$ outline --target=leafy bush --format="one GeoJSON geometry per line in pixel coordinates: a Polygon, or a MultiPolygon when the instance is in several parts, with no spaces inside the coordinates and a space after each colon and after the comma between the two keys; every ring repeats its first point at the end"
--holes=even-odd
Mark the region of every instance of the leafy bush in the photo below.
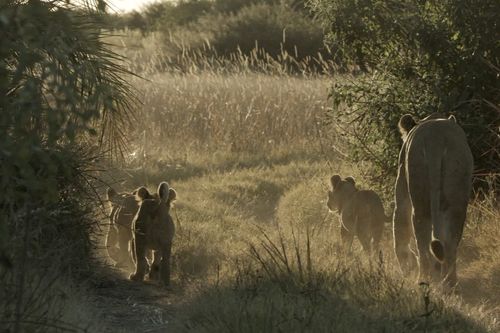
{"type": "MultiPolygon", "coordinates": [[[[142,12],[142,15],[147,24],[148,30],[152,31],[157,30],[163,30],[185,25],[189,23],[197,21],[202,16],[210,14],[225,14],[236,13],[243,8],[250,5],[258,3],[279,3],[279,1],[273,0],[217,0],[213,1],[207,0],[182,0],[175,2],[165,1],[152,3],[146,6],[142,12]]],[[[122,16],[125,22],[133,23],[126,14],[122,16]]],[[[126,24],[132,29],[131,24],[126,24]]]]}
{"type": "Polygon", "coordinates": [[[228,17],[210,16],[203,18],[199,23],[201,30],[207,30],[212,32],[211,44],[220,55],[227,55],[239,48],[243,54],[248,54],[258,46],[272,56],[276,57],[285,53],[292,55],[299,59],[309,56],[316,56],[323,48],[323,33],[321,27],[302,14],[286,6],[265,4],[257,4],[242,8],[238,13],[228,17]]]}
{"type": "Polygon", "coordinates": [[[110,152],[115,152],[123,146],[123,128],[128,125],[131,90],[125,80],[126,71],[115,63],[121,58],[105,47],[98,29],[93,28],[95,12],[73,8],[64,1],[26,1],[8,0],[0,4],[0,126],[3,135],[0,144],[0,257],[4,258],[0,264],[0,298],[8,303],[1,304],[2,318],[13,325],[6,327],[7,331],[33,330],[20,327],[24,323],[47,319],[48,304],[43,303],[45,290],[39,288],[55,281],[71,272],[86,270],[91,248],[92,210],[95,200],[94,193],[89,194],[89,167],[94,161],[95,147],[100,146],[110,152]],[[41,318],[33,317],[34,311],[40,314],[41,318]]]}
{"type": "MultiPolygon", "coordinates": [[[[187,1],[179,1],[177,4],[164,2],[156,5],[158,6],[163,5],[164,10],[156,21],[156,29],[163,29],[167,27],[181,26],[195,21],[212,10],[212,2],[207,0],[199,0],[197,1],[189,0],[187,1]]],[[[145,17],[149,17],[152,15],[148,15],[148,10],[146,10],[145,17]]]]}
{"type": "Polygon", "coordinates": [[[421,118],[435,111],[455,115],[467,134],[474,156],[477,176],[500,172],[498,154],[500,143],[498,130],[500,123],[500,91],[498,85],[500,45],[497,40],[500,33],[497,18],[500,8],[500,3],[494,0],[478,1],[470,0],[424,1],[409,0],[401,1],[382,1],[366,0],[356,1],[338,0],[332,1],[314,0],[311,5],[322,18],[329,30],[328,39],[331,46],[347,61],[358,66],[366,74],[349,81],[338,82],[331,91],[334,108],[331,114],[331,122],[346,133],[353,150],[352,157],[356,160],[371,159],[377,167],[375,176],[394,175],[400,142],[397,132],[397,123],[401,115],[409,113],[421,118]]]}
{"type": "Polygon", "coordinates": [[[234,0],[198,1],[190,0],[176,3],[166,2],[155,3],[147,6],[141,14],[142,20],[135,14],[129,14],[111,19],[106,26],[117,29],[127,27],[141,30],[144,34],[147,30],[150,36],[160,31],[163,36],[162,45],[155,45],[156,49],[160,46],[163,60],[167,66],[161,66],[163,70],[173,67],[184,68],[185,58],[215,59],[222,63],[228,59],[232,63],[240,62],[241,58],[251,58],[244,61],[264,60],[269,64],[277,61],[289,64],[289,68],[299,72],[303,71],[304,59],[312,70],[317,70],[324,66],[324,59],[329,58],[330,53],[323,43],[324,36],[322,27],[306,8],[303,0],[289,1],[265,0],[256,0],[248,1],[234,0]],[[146,22],[143,28],[142,22],[146,22]]]}

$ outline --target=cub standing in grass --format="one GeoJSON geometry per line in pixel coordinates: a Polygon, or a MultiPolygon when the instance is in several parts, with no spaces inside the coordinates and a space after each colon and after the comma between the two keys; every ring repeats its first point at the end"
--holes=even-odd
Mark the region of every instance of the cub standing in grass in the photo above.
{"type": "MultiPolygon", "coordinates": [[[[132,233],[132,222],[139,208],[139,201],[135,198],[150,199],[157,198],[157,194],[151,195],[145,187],[141,187],[131,192],[126,192],[118,193],[112,188],[108,188],[107,193],[107,199],[110,205],[110,225],[106,237],[106,248],[109,256],[116,262],[116,266],[129,268],[135,266],[135,260],[133,252],[132,233]]],[[[149,250],[147,259],[151,259],[151,254],[149,250]]]]}
{"type": "Polygon", "coordinates": [[[379,243],[382,237],[385,222],[389,222],[389,218],[385,214],[381,199],[374,191],[368,190],[360,190],[356,188],[354,179],[351,177],[346,177],[343,181],[339,175],[333,175],[331,179],[332,190],[328,191],[328,199],[327,206],[332,211],[336,211],[340,214],[341,226],[340,230],[342,242],[346,248],[350,250],[354,236],[357,236],[364,250],[371,255],[378,252],[379,247],[379,243]]]}
{"type": "Polygon", "coordinates": [[[109,256],[116,262],[116,266],[121,267],[133,267],[133,262],[128,249],[132,239],[132,222],[134,217],[138,210],[139,206],[134,194],[135,193],[117,193],[113,188],[108,188],[107,193],[107,199],[110,205],[110,216],[109,214],[110,225],[106,237],[106,248],[109,256]]]}
{"type": "Polygon", "coordinates": [[[170,283],[170,269],[171,249],[175,231],[174,223],[170,213],[170,208],[172,201],[176,199],[176,194],[175,190],[169,187],[168,183],[163,182],[158,186],[157,197],[152,197],[145,188],[136,194],[141,203],[133,222],[133,249],[135,253],[136,265],[134,273],[130,275],[130,280],[143,281],[148,271],[150,280],[159,279],[167,287],[170,283]],[[150,269],[146,257],[148,250],[152,250],[154,257],[152,265],[150,269]]]}

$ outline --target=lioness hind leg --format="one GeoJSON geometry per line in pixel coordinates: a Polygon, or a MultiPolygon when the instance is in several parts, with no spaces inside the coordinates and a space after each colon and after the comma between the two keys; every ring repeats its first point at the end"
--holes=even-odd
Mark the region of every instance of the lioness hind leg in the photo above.
{"type": "Polygon", "coordinates": [[[146,249],[145,236],[136,231],[134,238],[135,246],[134,245],[136,256],[135,254],[136,260],[136,266],[135,273],[131,274],[130,277],[131,280],[139,281],[143,281],[149,267],[146,257],[146,249]]]}
{"type": "Polygon", "coordinates": [[[166,244],[165,244],[161,252],[160,271],[159,270],[160,278],[161,282],[166,286],[170,286],[170,269],[171,251],[172,243],[170,242],[166,244]]]}
{"type": "Polygon", "coordinates": [[[444,229],[446,234],[439,235],[444,243],[444,261],[442,265],[442,277],[446,286],[450,288],[455,287],[457,283],[456,264],[457,251],[460,240],[462,236],[466,215],[466,210],[461,207],[458,209],[451,209],[445,213],[445,222],[448,226],[444,229]]]}
{"type": "Polygon", "coordinates": [[[431,265],[430,251],[429,249],[431,241],[432,230],[432,226],[430,221],[430,217],[422,215],[417,212],[412,216],[415,235],[417,245],[419,264],[419,282],[428,281],[432,277],[434,280],[435,276],[431,276],[431,265]]]}
{"type": "Polygon", "coordinates": [[[411,204],[408,195],[406,180],[404,176],[404,168],[400,168],[396,185],[396,200],[393,221],[393,231],[394,247],[399,266],[404,274],[409,274],[417,264],[416,259],[410,248],[410,241],[413,235],[413,227],[411,221],[411,204]]]}

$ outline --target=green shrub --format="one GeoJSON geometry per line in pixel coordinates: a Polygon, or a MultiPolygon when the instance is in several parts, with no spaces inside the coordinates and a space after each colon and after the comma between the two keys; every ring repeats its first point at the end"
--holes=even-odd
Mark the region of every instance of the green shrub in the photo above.
{"type": "Polygon", "coordinates": [[[500,92],[498,85],[500,45],[497,40],[500,33],[497,18],[500,8],[500,2],[493,0],[480,1],[468,0],[428,1],[381,1],[367,0],[355,1],[337,0],[333,1],[315,0],[311,5],[323,19],[329,31],[327,39],[334,51],[351,64],[356,65],[366,74],[348,81],[338,82],[331,91],[334,108],[330,114],[332,123],[345,132],[352,148],[353,160],[372,160],[377,168],[375,174],[381,180],[387,175],[394,175],[400,142],[397,131],[397,123],[401,115],[409,113],[422,117],[434,112],[441,112],[455,115],[467,134],[474,156],[477,176],[492,173],[498,174],[500,170],[498,155],[500,144],[498,133],[500,122],[500,92]]]}
{"type": "MultiPolygon", "coordinates": [[[[2,134],[0,145],[0,241],[0,291],[2,324],[7,324],[6,331],[35,331],[23,324],[57,322],[57,317],[48,318],[47,313],[52,313],[52,302],[44,303],[49,297],[64,305],[64,296],[47,294],[54,283],[75,273],[87,272],[92,247],[91,236],[96,198],[90,187],[89,169],[98,146],[115,153],[123,146],[123,129],[130,121],[131,90],[125,79],[126,72],[115,62],[121,58],[107,49],[97,28],[93,28],[97,13],[68,5],[65,1],[26,1],[7,0],[0,4],[0,127],[2,134]]],[[[36,330],[47,331],[47,326],[41,325],[36,330]]]]}
{"type": "Polygon", "coordinates": [[[313,21],[299,12],[293,10],[287,6],[263,4],[257,4],[242,8],[238,13],[229,17],[206,17],[199,23],[202,30],[207,29],[213,33],[211,43],[220,55],[227,55],[233,52],[238,48],[245,54],[252,52],[257,46],[274,57],[287,53],[299,59],[309,56],[316,56],[323,49],[323,33],[319,25],[315,25],[313,21]]]}
{"type": "Polygon", "coordinates": [[[302,1],[255,0],[249,1],[234,0],[200,1],[188,0],[176,3],[162,2],[149,5],[140,15],[132,14],[123,15],[119,18],[113,17],[107,27],[121,28],[126,27],[150,32],[149,37],[154,36],[157,31],[163,35],[163,45],[154,45],[159,55],[159,70],[179,69],[183,71],[193,63],[198,66],[202,63],[219,63],[221,67],[228,63],[251,63],[264,61],[271,65],[276,62],[285,63],[289,70],[300,72],[310,70],[324,70],[325,59],[329,58],[330,52],[323,44],[324,34],[320,23],[312,17],[302,1]]]}
{"type": "Polygon", "coordinates": [[[165,8],[159,20],[157,20],[156,27],[163,30],[166,27],[182,26],[195,21],[212,10],[212,2],[207,0],[188,0],[186,1],[180,1],[176,4],[168,3],[163,3],[165,8]]]}
{"type": "Polygon", "coordinates": [[[202,64],[217,63],[220,68],[228,67],[232,64],[241,65],[258,70],[263,68],[262,62],[273,68],[276,63],[285,64],[286,71],[302,72],[306,71],[323,70],[325,66],[322,55],[330,53],[323,46],[323,32],[319,24],[309,17],[286,6],[261,3],[244,7],[236,13],[214,13],[202,16],[197,21],[185,26],[171,28],[167,27],[163,32],[167,67],[182,67],[186,60],[190,63],[202,64]]]}

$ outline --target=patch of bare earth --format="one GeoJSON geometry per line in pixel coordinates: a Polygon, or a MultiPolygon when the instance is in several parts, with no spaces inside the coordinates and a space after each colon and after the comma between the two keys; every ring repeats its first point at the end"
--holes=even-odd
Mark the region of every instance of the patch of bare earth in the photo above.
{"type": "Polygon", "coordinates": [[[132,281],[127,278],[128,272],[108,266],[98,269],[93,280],[90,295],[91,301],[100,313],[102,322],[100,331],[121,333],[136,332],[152,333],[157,332],[175,331],[175,306],[181,298],[181,291],[175,284],[167,289],[155,283],[147,281],[141,283],[132,281]]]}

